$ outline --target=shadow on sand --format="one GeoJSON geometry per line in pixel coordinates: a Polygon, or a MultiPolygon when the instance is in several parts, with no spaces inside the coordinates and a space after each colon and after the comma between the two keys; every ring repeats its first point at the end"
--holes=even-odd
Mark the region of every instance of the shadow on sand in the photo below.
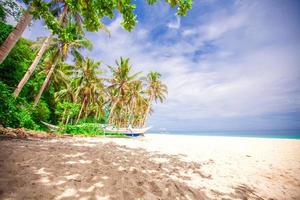
{"type": "MultiPolygon", "coordinates": [[[[209,179],[212,177],[204,174],[200,171],[201,164],[193,162],[185,162],[177,156],[172,156],[163,154],[149,153],[142,149],[133,149],[109,143],[78,141],[71,139],[37,140],[28,140],[2,139],[0,142],[0,199],[76,199],[171,199],[209,199],[204,193],[204,188],[193,188],[187,183],[191,179],[190,175],[198,176],[205,179],[209,179]]],[[[263,199],[255,194],[255,191],[245,185],[235,187],[235,193],[225,194],[214,192],[217,197],[221,199],[226,196],[230,199],[263,199]]]]}

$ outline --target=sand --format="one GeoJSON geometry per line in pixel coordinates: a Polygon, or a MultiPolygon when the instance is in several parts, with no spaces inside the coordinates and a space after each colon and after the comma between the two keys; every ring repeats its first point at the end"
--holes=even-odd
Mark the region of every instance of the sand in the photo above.
{"type": "Polygon", "coordinates": [[[245,138],[221,137],[178,136],[149,134],[142,138],[129,139],[121,138],[66,138],[44,139],[4,139],[0,140],[0,199],[279,199],[300,199],[300,140],[245,138]]]}

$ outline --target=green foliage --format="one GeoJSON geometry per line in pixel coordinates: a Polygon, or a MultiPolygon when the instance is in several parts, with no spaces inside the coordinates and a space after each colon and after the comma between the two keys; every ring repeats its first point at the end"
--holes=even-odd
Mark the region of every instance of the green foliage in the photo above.
{"type": "Polygon", "coordinates": [[[1,22],[6,20],[6,16],[5,11],[2,5],[0,5],[0,22],[1,22]]]}
{"type": "MultiPolygon", "coordinates": [[[[34,53],[30,47],[31,43],[31,42],[25,39],[21,38],[4,61],[0,66],[0,80],[4,82],[6,84],[11,87],[15,87],[22,77],[31,61],[34,55],[34,53]]],[[[0,43],[2,43],[6,38],[9,34],[12,29],[12,27],[11,26],[4,23],[0,22],[0,43]]]]}
{"type": "Polygon", "coordinates": [[[16,117],[19,121],[19,126],[17,127],[22,127],[30,129],[35,129],[35,130],[39,129],[39,127],[35,122],[33,119],[32,114],[32,112],[28,104],[27,106],[26,103],[22,103],[24,104],[19,105],[18,111],[16,113],[16,117]]]}
{"type": "Polygon", "coordinates": [[[17,109],[16,105],[15,104],[15,99],[12,97],[11,92],[8,88],[4,83],[0,82],[0,124],[6,126],[14,126],[18,124],[19,124],[18,118],[16,117],[17,109]]]}
{"type": "Polygon", "coordinates": [[[32,129],[38,129],[38,125],[35,123],[32,117],[32,109],[31,111],[32,106],[28,104],[25,100],[21,98],[17,100],[16,101],[12,95],[12,91],[7,88],[9,87],[0,81],[0,124],[1,124],[7,127],[16,127],[14,128],[22,127],[32,129]]]}
{"type": "MultiPolygon", "coordinates": [[[[60,125],[60,132],[69,134],[82,135],[104,135],[103,129],[98,124],[108,118],[108,123],[121,127],[125,127],[129,125],[142,126],[146,116],[150,111],[151,101],[156,100],[162,101],[165,97],[166,88],[159,80],[161,74],[155,73],[148,77],[148,88],[145,88],[143,80],[138,76],[141,72],[131,73],[132,67],[129,63],[129,59],[122,59],[113,67],[109,67],[113,78],[103,78],[100,68],[101,63],[88,58],[83,58],[77,49],[91,47],[90,43],[85,39],[83,33],[79,31],[78,22],[73,18],[76,13],[82,15],[83,24],[86,29],[92,31],[97,30],[103,26],[101,18],[105,16],[113,17],[117,9],[122,15],[124,20],[121,25],[129,31],[135,26],[136,18],[134,14],[135,4],[128,0],[99,0],[83,1],[69,0],[61,1],[60,8],[67,4],[69,13],[61,24],[50,10],[49,4],[41,0],[33,0],[32,6],[36,7],[32,13],[37,18],[44,18],[48,27],[59,37],[53,37],[50,44],[37,69],[28,82],[17,100],[11,96],[12,90],[22,77],[35,56],[35,52],[31,48],[32,42],[22,38],[18,42],[5,60],[0,66],[0,110],[0,123],[6,126],[39,129],[39,122],[44,121],[60,125]],[[42,90],[46,88],[41,101],[36,108],[31,103],[49,71],[53,72],[53,76],[49,76],[42,90]],[[64,59],[60,60],[61,67],[49,69],[54,66],[51,57],[53,53],[59,52],[64,59]],[[75,59],[75,65],[64,67],[63,61],[70,52],[75,59]],[[70,125],[76,121],[76,125],[70,125]]],[[[178,15],[184,15],[189,6],[190,0],[166,1],[172,6],[178,6],[178,15]],[[185,4],[187,8],[182,8],[185,4]]],[[[12,30],[11,26],[0,22],[0,44],[4,41],[12,30]]],[[[157,2],[148,0],[148,4],[157,2]]],[[[108,135],[123,135],[118,133],[108,135]]]]}
{"type": "Polygon", "coordinates": [[[57,106],[56,107],[55,114],[61,118],[63,121],[68,115],[71,119],[72,118],[76,115],[77,115],[80,109],[80,105],[78,103],[74,103],[65,101],[61,102],[58,102],[57,106]]]}
{"type": "Polygon", "coordinates": [[[111,133],[105,133],[103,129],[100,127],[98,123],[81,123],[83,124],[75,125],[62,125],[60,126],[60,130],[59,132],[63,134],[77,135],[86,136],[108,136],[119,137],[123,137],[127,135],[120,133],[115,133],[109,132],[111,133]]]}
{"type": "MultiPolygon", "coordinates": [[[[131,31],[135,26],[137,22],[137,17],[134,12],[136,5],[135,1],[127,0],[92,0],[86,1],[70,0],[66,0],[59,3],[63,8],[67,8],[69,14],[70,12],[77,21],[79,15],[82,20],[83,26],[87,31],[93,32],[101,29],[105,29],[105,25],[102,23],[102,19],[105,17],[113,18],[117,10],[123,18],[121,24],[126,30],[131,31]]],[[[51,8],[56,4],[59,4],[55,1],[46,2],[41,0],[32,0],[31,6],[35,9],[33,9],[32,13],[37,20],[43,18],[46,24],[51,31],[59,36],[59,38],[64,38],[68,37],[69,33],[65,28],[61,26],[57,18],[52,12],[51,8]]],[[[178,6],[177,15],[182,16],[186,15],[187,11],[192,8],[192,0],[165,0],[172,7],[178,6]]],[[[157,0],[147,0],[146,2],[151,5],[157,2],[157,0]]]]}
{"type": "Polygon", "coordinates": [[[61,129],[62,134],[63,133],[75,135],[86,135],[91,136],[100,135],[104,135],[104,131],[103,130],[99,125],[100,124],[88,123],[83,123],[85,124],[75,125],[63,125],[61,129]]]}
{"type": "Polygon", "coordinates": [[[37,106],[32,109],[32,116],[34,120],[34,121],[38,122],[43,121],[48,121],[50,117],[50,110],[47,103],[45,101],[41,101],[37,106]]]}
{"type": "Polygon", "coordinates": [[[12,30],[14,28],[10,25],[8,25],[1,21],[0,22],[0,44],[4,43],[3,42],[7,37],[12,30]]]}

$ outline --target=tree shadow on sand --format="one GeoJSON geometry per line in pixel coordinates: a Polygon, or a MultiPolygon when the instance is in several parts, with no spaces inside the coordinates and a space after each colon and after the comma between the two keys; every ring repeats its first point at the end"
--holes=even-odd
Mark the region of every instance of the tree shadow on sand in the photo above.
{"type": "MultiPolygon", "coordinates": [[[[208,199],[204,193],[202,188],[193,188],[187,182],[191,179],[189,175],[193,174],[205,179],[212,177],[204,174],[200,171],[201,164],[193,162],[185,162],[177,156],[173,156],[162,154],[150,153],[142,149],[132,149],[111,143],[107,143],[75,141],[71,139],[60,139],[56,140],[0,140],[0,199],[4,198],[21,199],[137,199],[208,199]]],[[[246,190],[242,188],[237,188],[235,193],[228,195],[238,199],[251,199],[246,190]]],[[[258,195],[256,199],[261,199],[258,195]]]]}

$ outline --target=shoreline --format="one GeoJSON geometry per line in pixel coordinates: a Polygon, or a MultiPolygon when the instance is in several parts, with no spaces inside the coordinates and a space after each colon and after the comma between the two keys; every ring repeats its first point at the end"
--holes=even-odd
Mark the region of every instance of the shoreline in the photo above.
{"type": "Polygon", "coordinates": [[[145,133],[145,135],[167,135],[174,136],[172,135],[179,136],[192,136],[211,137],[224,137],[243,138],[254,138],[273,139],[285,139],[300,140],[300,134],[288,135],[286,136],[282,134],[283,135],[269,135],[269,138],[268,135],[262,135],[262,136],[246,134],[244,136],[243,134],[237,135],[223,134],[221,135],[205,133],[187,133],[189,132],[183,133],[171,133],[173,132],[167,133],[158,133],[152,132],[150,133],[145,133]]]}

